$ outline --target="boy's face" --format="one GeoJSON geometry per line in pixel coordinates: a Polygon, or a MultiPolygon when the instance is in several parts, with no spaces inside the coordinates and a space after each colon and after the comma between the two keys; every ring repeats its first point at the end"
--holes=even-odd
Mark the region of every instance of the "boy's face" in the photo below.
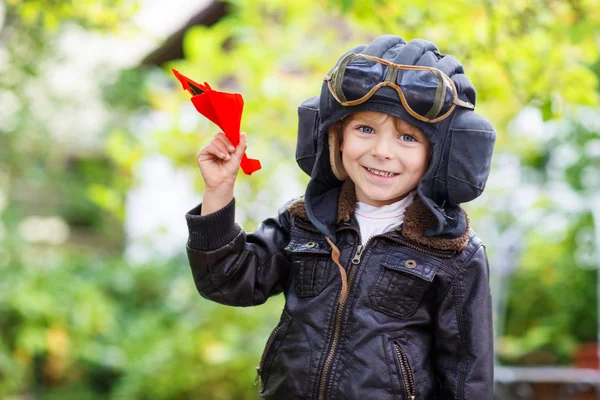
{"type": "Polygon", "coordinates": [[[390,204],[402,199],[415,188],[427,169],[429,164],[430,144],[424,133],[419,129],[402,120],[384,113],[376,112],[359,112],[349,117],[350,121],[345,124],[342,133],[342,143],[340,147],[343,165],[350,178],[354,182],[358,201],[375,206],[380,206],[390,204]]]}

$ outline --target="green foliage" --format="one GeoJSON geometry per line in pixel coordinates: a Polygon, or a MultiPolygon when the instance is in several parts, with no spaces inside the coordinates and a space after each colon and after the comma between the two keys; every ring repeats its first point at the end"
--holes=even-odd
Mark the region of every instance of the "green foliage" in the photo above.
{"type": "Polygon", "coordinates": [[[104,102],[111,105],[115,110],[122,110],[128,112],[141,112],[148,105],[146,85],[147,78],[143,72],[137,69],[124,69],[117,72],[113,82],[107,82],[103,84],[102,93],[104,102]]]}
{"type": "Polygon", "coordinates": [[[528,236],[526,245],[527,251],[523,255],[519,268],[511,280],[510,294],[508,312],[506,318],[507,331],[500,344],[500,355],[505,362],[531,364],[544,364],[569,363],[577,344],[596,340],[597,333],[596,282],[596,270],[591,268],[577,256],[586,250],[580,233],[593,230],[592,219],[589,214],[584,214],[571,225],[564,236],[533,232],[528,236]]]}
{"type": "Polygon", "coordinates": [[[280,300],[271,302],[270,307],[244,309],[226,308],[200,298],[195,289],[185,258],[177,258],[167,263],[133,264],[123,260],[102,260],[75,254],[53,254],[52,249],[24,249],[23,253],[37,251],[26,264],[16,260],[2,270],[3,279],[0,285],[0,393],[3,398],[27,388],[44,391],[44,398],[60,398],[68,393],[86,393],[88,399],[129,398],[175,399],[179,398],[246,399],[254,398],[257,390],[253,385],[254,369],[271,326],[275,325],[282,305],[280,300]],[[34,370],[40,370],[39,376],[32,375],[34,370]]]}
{"type": "MultiPolygon", "coordinates": [[[[64,56],[55,45],[65,31],[76,26],[83,28],[105,32],[125,29],[125,20],[137,9],[137,3],[130,0],[103,0],[78,2],[48,2],[40,0],[8,0],[6,4],[6,20],[0,35],[0,102],[4,106],[0,116],[0,170],[6,177],[0,187],[0,195],[7,198],[9,211],[1,218],[9,231],[16,231],[19,219],[31,214],[44,215],[56,213],[77,226],[89,226],[97,233],[103,230],[112,230],[111,234],[118,234],[121,228],[108,227],[103,211],[87,194],[89,185],[101,185],[118,186],[119,177],[115,175],[111,160],[88,149],[77,152],[67,150],[70,144],[63,138],[57,138],[51,115],[68,110],[80,101],[75,93],[68,95],[55,92],[56,84],[47,80],[48,70],[64,56]],[[93,163],[104,157],[104,165],[92,167],[93,163]]],[[[74,121],[84,116],[72,115],[74,121]]],[[[123,197],[123,189],[117,195],[123,197]]]]}
{"type": "Polygon", "coordinates": [[[578,344],[597,340],[597,334],[597,250],[594,244],[594,222],[591,214],[600,183],[600,129],[594,121],[599,117],[596,110],[581,108],[567,119],[544,125],[546,134],[521,160],[523,168],[533,172],[534,179],[527,179],[543,188],[553,188],[562,192],[558,197],[549,190],[547,195],[558,200],[543,200],[538,209],[542,212],[536,223],[526,228],[526,243],[520,266],[511,280],[505,330],[506,335],[498,346],[498,352],[505,362],[537,364],[542,363],[571,363],[572,355],[578,344]],[[550,229],[544,229],[550,220],[550,229]]]}
{"type": "Polygon", "coordinates": [[[104,0],[82,1],[77,3],[66,1],[55,1],[50,3],[46,0],[6,0],[9,16],[19,19],[19,23],[29,27],[36,27],[47,33],[58,31],[65,23],[75,23],[87,29],[95,29],[115,31],[123,27],[123,16],[134,14],[138,7],[137,2],[130,0],[104,0]]]}

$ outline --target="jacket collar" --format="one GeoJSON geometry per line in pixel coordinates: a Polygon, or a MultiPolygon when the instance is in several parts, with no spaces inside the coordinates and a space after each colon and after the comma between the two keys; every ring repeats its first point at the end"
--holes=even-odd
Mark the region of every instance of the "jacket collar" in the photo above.
{"type": "MultiPolygon", "coordinates": [[[[423,234],[432,224],[436,223],[436,219],[422,201],[419,196],[416,196],[414,201],[406,210],[404,216],[404,222],[398,230],[403,237],[416,243],[440,250],[460,251],[467,247],[469,241],[470,223],[468,216],[465,211],[466,223],[466,228],[464,233],[460,237],[452,238],[428,237],[423,234]]],[[[356,207],[357,202],[354,184],[349,179],[342,184],[341,192],[338,199],[337,216],[337,224],[350,221],[356,207]]],[[[293,215],[308,220],[304,200],[305,199],[301,198],[291,203],[288,207],[288,211],[293,215]]]]}

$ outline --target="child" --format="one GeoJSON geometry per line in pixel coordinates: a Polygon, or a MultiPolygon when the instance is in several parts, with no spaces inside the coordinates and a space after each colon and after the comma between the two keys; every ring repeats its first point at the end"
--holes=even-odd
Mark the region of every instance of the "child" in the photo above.
{"type": "Polygon", "coordinates": [[[325,78],[317,107],[311,99],[301,113],[299,139],[305,139],[298,149],[299,164],[312,175],[304,196],[281,208],[277,217],[265,220],[254,233],[246,234],[234,221],[233,188],[242,153],[246,150],[245,135],[235,150],[221,132],[199,152],[197,160],[206,185],[202,204],[187,215],[189,229],[188,256],[196,285],[202,296],[227,305],[244,306],[263,304],[268,297],[283,292],[286,300],[281,319],[268,340],[258,368],[261,399],[456,399],[483,400],[492,398],[493,343],[487,257],[483,245],[469,226],[468,216],[458,205],[480,196],[489,172],[495,135],[492,125],[474,112],[475,91],[456,58],[442,55],[433,43],[387,35],[346,52],[325,78]],[[316,125],[316,155],[302,147],[313,139],[311,127],[316,125]]]}

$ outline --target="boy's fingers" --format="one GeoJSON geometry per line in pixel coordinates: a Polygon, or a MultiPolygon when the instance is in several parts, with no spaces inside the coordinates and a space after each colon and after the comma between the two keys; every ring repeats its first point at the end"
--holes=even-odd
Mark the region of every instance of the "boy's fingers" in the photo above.
{"type": "Polygon", "coordinates": [[[229,152],[226,145],[221,141],[217,139],[212,139],[211,143],[216,149],[216,153],[215,153],[219,158],[228,159],[230,158],[229,152]]]}
{"type": "Polygon", "coordinates": [[[200,152],[220,159],[225,159],[228,154],[224,153],[224,151],[218,147],[218,146],[213,139],[206,147],[205,147],[203,152],[202,151],[200,152]]]}
{"type": "Polygon", "coordinates": [[[235,148],[225,134],[221,132],[220,132],[215,135],[215,139],[218,139],[225,147],[228,151],[228,152],[232,152],[236,149],[235,148]]]}

